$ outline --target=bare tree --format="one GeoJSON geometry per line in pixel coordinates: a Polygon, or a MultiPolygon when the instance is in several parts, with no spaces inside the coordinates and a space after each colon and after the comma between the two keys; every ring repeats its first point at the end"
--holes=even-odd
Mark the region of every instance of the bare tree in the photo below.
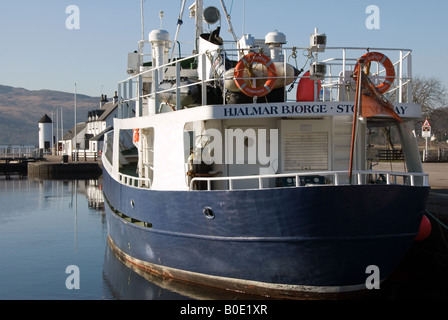
{"type": "MultiPolygon", "coordinates": [[[[439,79],[433,77],[429,78],[415,77],[413,81],[413,102],[421,105],[424,118],[428,119],[431,125],[432,133],[436,135],[439,140],[446,140],[448,131],[448,90],[439,79]]],[[[417,126],[421,125],[425,119],[416,122],[417,126]]]]}
{"type": "MultiPolygon", "coordinates": [[[[448,139],[448,90],[440,80],[434,77],[425,78],[425,77],[415,76],[412,81],[413,86],[412,97],[413,102],[422,106],[422,119],[415,122],[416,128],[421,128],[424,120],[428,119],[431,125],[432,131],[440,140],[444,140],[448,139]]],[[[389,149],[394,149],[394,140],[396,140],[396,132],[390,128],[383,128],[381,131],[386,140],[386,144],[389,149]]],[[[393,92],[388,98],[392,101],[397,101],[397,93],[393,92]]],[[[403,96],[407,97],[406,91],[407,87],[404,87],[405,93],[403,96]]]]}
{"type": "Polygon", "coordinates": [[[428,118],[432,114],[434,110],[439,108],[448,106],[448,92],[446,87],[442,83],[439,79],[433,77],[427,78],[416,76],[413,80],[413,102],[422,105],[422,111],[428,118]]]}
{"type": "Polygon", "coordinates": [[[433,135],[436,135],[438,141],[447,141],[448,137],[448,107],[439,107],[441,108],[434,109],[431,113],[430,117],[428,117],[429,121],[431,125],[431,130],[433,135]]]}

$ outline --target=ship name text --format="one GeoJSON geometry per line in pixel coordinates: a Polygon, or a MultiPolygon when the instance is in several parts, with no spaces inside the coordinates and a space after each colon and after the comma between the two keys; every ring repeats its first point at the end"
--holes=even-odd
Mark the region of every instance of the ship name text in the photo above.
{"type": "MultiPolygon", "coordinates": [[[[225,106],[222,111],[225,118],[254,117],[283,116],[310,115],[310,116],[317,115],[349,115],[354,113],[354,103],[337,103],[331,102],[329,103],[295,103],[271,105],[237,106],[234,105],[230,106],[225,106]]],[[[409,112],[413,114],[412,108],[408,108],[408,105],[403,104],[399,104],[394,107],[395,112],[400,116],[411,116],[409,112]]]]}

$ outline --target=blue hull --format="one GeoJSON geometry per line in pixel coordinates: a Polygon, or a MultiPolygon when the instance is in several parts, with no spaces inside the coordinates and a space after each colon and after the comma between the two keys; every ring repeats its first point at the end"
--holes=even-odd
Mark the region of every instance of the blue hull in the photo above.
{"type": "Polygon", "coordinates": [[[271,296],[284,297],[298,296],[304,293],[330,293],[364,290],[367,277],[366,268],[370,265],[378,266],[381,279],[385,279],[398,265],[414,241],[424,210],[429,188],[396,185],[322,186],[248,190],[218,191],[155,191],[132,188],[116,183],[105,170],[103,174],[109,242],[116,253],[147,271],[201,284],[271,296]]]}

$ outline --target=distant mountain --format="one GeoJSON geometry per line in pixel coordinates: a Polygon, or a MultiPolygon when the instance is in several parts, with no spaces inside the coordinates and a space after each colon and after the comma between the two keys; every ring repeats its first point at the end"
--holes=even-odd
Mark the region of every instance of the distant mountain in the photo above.
{"type": "MultiPolygon", "coordinates": [[[[74,126],[74,93],[46,90],[31,91],[26,89],[0,85],[0,144],[38,145],[38,124],[41,118],[46,114],[53,120],[55,131],[57,120],[57,112],[59,112],[59,127],[61,123],[61,109],[62,109],[64,133],[74,126]]],[[[100,97],[92,97],[80,94],[76,95],[77,122],[83,122],[87,120],[87,112],[99,108],[100,97]]]]}

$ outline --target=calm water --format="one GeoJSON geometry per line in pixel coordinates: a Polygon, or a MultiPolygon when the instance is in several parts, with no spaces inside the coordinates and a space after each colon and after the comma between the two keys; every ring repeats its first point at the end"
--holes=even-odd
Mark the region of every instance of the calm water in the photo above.
{"type": "Polygon", "coordinates": [[[8,180],[0,177],[0,300],[19,299],[140,299],[188,299],[183,296],[155,285],[137,274],[116,259],[109,249],[106,238],[107,230],[103,209],[97,205],[102,205],[102,196],[99,187],[101,183],[95,180],[85,181],[38,181],[15,178],[8,180]],[[79,289],[67,289],[66,280],[70,277],[68,283],[73,285],[75,273],[71,271],[66,272],[66,268],[73,265],[79,267],[79,289]]]}
{"type": "MultiPolygon", "coordinates": [[[[0,176],[0,300],[34,299],[52,300],[65,299],[102,300],[126,299],[167,300],[204,299],[223,299],[228,300],[253,298],[220,291],[213,291],[141,275],[137,273],[117,259],[111,252],[107,243],[107,228],[105,220],[101,187],[101,180],[70,180],[38,181],[14,177],[9,181],[0,176]],[[79,270],[79,289],[67,289],[66,282],[68,278],[72,279],[75,275],[65,270],[69,266],[77,266],[79,270]]],[[[383,284],[380,292],[375,292],[366,298],[379,299],[448,299],[447,246],[445,239],[448,233],[444,232],[443,237],[437,236],[438,228],[434,228],[430,240],[416,245],[406,259],[407,263],[402,266],[391,282],[383,284]]]]}

